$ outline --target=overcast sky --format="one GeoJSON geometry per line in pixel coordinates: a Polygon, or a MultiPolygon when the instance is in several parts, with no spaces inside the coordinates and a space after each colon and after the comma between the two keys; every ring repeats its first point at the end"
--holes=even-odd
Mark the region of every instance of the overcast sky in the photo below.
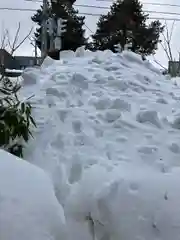
{"type": "MultiPolygon", "coordinates": [[[[23,11],[16,11],[0,10],[0,35],[2,35],[3,29],[8,29],[12,38],[17,28],[19,22],[21,23],[21,27],[20,36],[22,38],[27,34],[33,25],[33,22],[31,21],[31,17],[33,14],[33,12],[23,11]]],[[[37,9],[41,4],[37,2],[32,2],[25,0],[0,0],[0,8],[5,7],[20,8],[37,9]]],[[[172,48],[174,56],[176,59],[180,50],[180,43],[179,39],[180,35],[180,21],[175,23],[175,27],[173,32],[172,41],[172,48]]],[[[175,12],[180,13],[180,8],[175,7],[157,6],[153,6],[144,4],[144,9],[147,10],[165,11],[170,12],[175,12]]],[[[33,55],[33,49],[29,42],[30,41],[26,41],[19,50],[16,54],[27,55],[33,55]]],[[[110,6],[110,2],[99,2],[96,0],[76,0],[76,4],[86,4],[100,6],[110,6]]],[[[91,16],[86,16],[86,24],[91,30],[94,34],[96,27],[96,23],[99,17],[91,16]]],[[[151,2],[157,3],[180,4],[180,0],[142,0],[142,3],[146,3],[151,2]]],[[[167,58],[160,47],[156,55],[156,59],[162,63],[162,64],[167,65],[167,58]]],[[[84,8],[79,8],[79,12],[100,13],[104,13],[108,11],[99,9],[93,9],[82,7],[84,8]]],[[[165,15],[159,14],[150,14],[151,17],[175,17],[180,19],[180,16],[165,15]]],[[[87,28],[86,35],[92,34],[87,28]]],[[[172,23],[172,22],[168,21],[169,29],[172,23]]]]}

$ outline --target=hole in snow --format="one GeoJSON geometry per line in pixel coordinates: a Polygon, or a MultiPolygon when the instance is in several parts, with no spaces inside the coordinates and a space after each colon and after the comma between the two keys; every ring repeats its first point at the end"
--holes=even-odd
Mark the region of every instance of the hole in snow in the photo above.
{"type": "Polygon", "coordinates": [[[72,126],[75,133],[80,133],[82,130],[82,124],[80,120],[75,120],[72,122],[72,126]]]}
{"type": "Polygon", "coordinates": [[[73,164],[70,170],[69,182],[72,184],[73,183],[79,181],[79,180],[81,177],[82,171],[82,167],[80,163],[73,163],[73,164]]]}
{"type": "Polygon", "coordinates": [[[168,148],[170,148],[168,149],[174,153],[179,153],[180,152],[180,148],[178,144],[176,143],[171,143],[168,148]]]}
{"type": "Polygon", "coordinates": [[[68,111],[63,109],[62,110],[58,110],[57,112],[59,117],[62,122],[64,122],[67,117],[68,113],[68,111]]]}
{"type": "Polygon", "coordinates": [[[131,182],[129,186],[131,191],[137,191],[139,187],[137,183],[133,182],[132,183],[131,182]]]}
{"type": "Polygon", "coordinates": [[[138,147],[138,151],[141,153],[146,154],[151,154],[157,151],[159,149],[155,146],[140,146],[142,147],[138,147]]]}
{"type": "Polygon", "coordinates": [[[166,104],[168,103],[166,99],[162,98],[158,98],[156,101],[157,103],[166,104]]]}

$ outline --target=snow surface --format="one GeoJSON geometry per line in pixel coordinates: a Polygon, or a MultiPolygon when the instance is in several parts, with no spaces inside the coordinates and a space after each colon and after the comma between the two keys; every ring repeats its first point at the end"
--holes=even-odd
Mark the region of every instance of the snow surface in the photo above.
{"type": "Polygon", "coordinates": [[[58,202],[54,194],[53,186],[49,178],[42,169],[40,169],[23,160],[19,159],[12,155],[0,149],[0,240],[57,240],[64,239],[65,233],[65,220],[63,210],[61,206],[58,202]]]}
{"type": "Polygon", "coordinates": [[[81,239],[86,240],[93,239],[102,240],[180,240],[180,184],[180,89],[176,81],[169,80],[147,61],[142,61],[140,56],[127,51],[120,54],[114,54],[110,51],[92,53],[81,48],[75,54],[71,52],[61,53],[61,61],[54,61],[50,58],[46,58],[41,68],[32,70],[25,70],[22,94],[26,97],[35,93],[35,97],[31,99],[34,109],[33,113],[38,127],[34,133],[34,138],[28,144],[25,154],[27,160],[45,170],[52,179],[57,197],[64,210],[68,232],[68,239],[77,240],[81,239]]]}
{"type": "Polygon", "coordinates": [[[4,70],[8,73],[12,73],[10,72],[15,73],[23,73],[23,70],[11,69],[6,68],[6,70],[4,70]]]}

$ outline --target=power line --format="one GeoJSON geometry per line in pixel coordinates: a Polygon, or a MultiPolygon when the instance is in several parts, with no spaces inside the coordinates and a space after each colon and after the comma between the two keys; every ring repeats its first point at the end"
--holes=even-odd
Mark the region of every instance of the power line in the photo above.
{"type": "Polygon", "coordinates": [[[19,8],[5,7],[0,7],[0,10],[4,10],[17,11],[30,11],[28,12],[33,11],[31,12],[37,11],[37,9],[27,8],[19,8]]]}
{"type": "MultiPolygon", "coordinates": [[[[157,11],[151,10],[144,10],[145,13],[155,13],[159,14],[174,15],[178,15],[176,16],[180,15],[180,13],[174,12],[157,11]]],[[[109,7],[100,6],[90,5],[82,4],[84,5],[80,4],[74,4],[74,6],[81,7],[91,8],[102,9],[109,10],[109,7]]],[[[24,1],[37,2],[43,2],[40,0],[35,0],[37,1],[30,0],[26,0],[24,1]]],[[[180,5],[173,5],[175,6],[179,6],[180,8],[180,5]]],[[[155,3],[148,3],[151,4],[157,4],[155,3]]],[[[102,0],[100,1],[104,1],[106,0],[102,0]]],[[[158,3],[157,5],[159,5],[158,3]]]]}
{"type": "MultiPolygon", "coordinates": [[[[180,21],[180,18],[172,18],[158,17],[149,17],[148,19],[160,20],[175,21],[180,21]]],[[[93,16],[99,17],[103,14],[92,13],[89,13],[79,12],[81,13],[77,13],[82,15],[93,16]]]]}
{"type": "Polygon", "coordinates": [[[85,24],[84,24],[89,31],[94,34],[94,32],[85,24]]]}
{"type": "MultiPolygon", "coordinates": [[[[27,8],[20,8],[4,7],[0,7],[0,10],[16,11],[26,11],[33,12],[37,11],[37,9],[27,8]]],[[[165,20],[168,20],[166,21],[171,20],[180,21],[180,18],[174,18],[158,17],[149,17],[149,19],[165,20]]],[[[89,16],[96,16],[98,17],[104,14],[105,13],[94,13],[82,12],[77,13],[82,15],[89,16]]],[[[148,11],[151,13],[160,14],[175,15],[180,15],[180,13],[173,13],[153,11],[148,11]]]]}
{"type": "MultiPolygon", "coordinates": [[[[161,6],[165,6],[176,7],[180,7],[180,5],[179,4],[175,4],[161,3],[147,2],[141,3],[144,5],[148,5],[161,6]]],[[[95,0],[98,2],[104,2],[113,3],[113,1],[109,0],[95,0]]],[[[29,1],[31,0],[27,0],[29,1]]]]}
{"type": "MultiPolygon", "coordinates": [[[[87,5],[89,4],[74,4],[74,6],[79,7],[93,8],[100,9],[107,9],[108,11],[109,7],[105,6],[87,5]]],[[[164,6],[179,7],[180,9],[180,5],[174,4],[158,3],[151,3],[146,2],[142,4],[145,5],[149,5],[160,6],[164,6]]],[[[26,0],[24,1],[31,2],[42,2],[42,0],[26,0]]],[[[95,0],[97,1],[104,2],[108,2],[113,3],[113,2],[105,0],[95,0]]]]}
{"type": "MultiPolygon", "coordinates": [[[[145,13],[155,13],[160,14],[175,15],[180,15],[180,13],[174,12],[170,12],[160,11],[148,10],[144,10],[145,13]]],[[[85,7],[89,8],[104,9],[109,10],[109,7],[98,6],[90,5],[76,5],[74,6],[85,7]]],[[[180,8],[180,5],[179,6],[180,8]]]]}
{"type": "Polygon", "coordinates": [[[148,11],[144,11],[144,12],[149,13],[155,13],[160,14],[173,15],[180,15],[180,13],[172,12],[156,11],[146,10],[148,11]]]}
{"type": "MultiPolygon", "coordinates": [[[[109,7],[104,6],[100,6],[84,4],[74,4],[74,6],[78,7],[91,8],[100,9],[109,10],[109,7]]],[[[150,10],[145,10],[143,11],[147,13],[171,15],[175,15],[179,16],[180,14],[180,13],[174,12],[155,11],[150,10]]],[[[142,4],[146,5],[163,6],[180,7],[180,5],[175,4],[159,3],[147,2],[142,4]]],[[[149,19],[163,20],[176,21],[180,21],[180,18],[174,18],[156,17],[149,17],[149,19]]],[[[78,14],[80,14],[88,16],[95,16],[99,17],[103,14],[99,13],[82,13],[82,12],[78,14]]],[[[24,1],[35,2],[42,2],[42,0],[26,0],[24,1]]],[[[112,1],[106,0],[97,0],[95,1],[104,2],[108,2],[113,3],[112,1]]],[[[86,28],[92,33],[94,32],[85,24],[86,28]]]]}
{"type": "MultiPolygon", "coordinates": [[[[147,5],[158,6],[165,6],[172,7],[176,7],[180,8],[180,5],[176,4],[160,3],[154,3],[146,2],[144,3],[143,4],[143,5],[147,5]]],[[[100,0],[98,0],[98,1],[99,1],[100,0]]]]}
{"type": "MultiPolygon", "coordinates": [[[[180,9],[180,4],[176,4],[160,3],[148,2],[144,2],[143,5],[147,5],[162,6],[177,7],[179,7],[180,9]]],[[[89,5],[74,4],[74,6],[85,7],[95,7],[89,5]]],[[[98,2],[104,2],[113,3],[113,1],[109,0],[95,0],[98,2]]],[[[28,2],[28,1],[31,2],[42,2],[42,0],[24,0],[28,2]]],[[[109,7],[98,6],[94,6],[98,8],[103,8],[105,9],[109,7]]]]}
{"type": "MultiPolygon", "coordinates": [[[[27,8],[18,8],[4,7],[0,7],[0,10],[5,10],[20,11],[37,11],[37,9],[27,8]]],[[[175,12],[171,12],[157,11],[146,10],[143,12],[158,14],[174,15],[180,15],[180,13],[175,12]]],[[[99,16],[103,14],[106,14],[104,13],[80,13],[78,14],[90,15],[95,16],[99,16]]]]}
{"type": "MultiPolygon", "coordinates": [[[[75,4],[72,6],[80,7],[95,8],[96,8],[99,9],[97,8],[102,9],[109,9],[109,7],[98,6],[94,5],[80,4],[75,4]]],[[[38,2],[42,3],[42,0],[25,0],[23,1],[30,2],[38,2]]]]}

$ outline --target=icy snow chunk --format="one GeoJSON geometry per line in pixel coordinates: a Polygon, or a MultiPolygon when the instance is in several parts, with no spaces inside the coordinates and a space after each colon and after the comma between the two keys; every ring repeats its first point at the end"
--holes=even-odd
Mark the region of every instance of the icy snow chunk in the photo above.
{"type": "Polygon", "coordinates": [[[95,73],[94,78],[98,80],[95,80],[95,83],[100,84],[105,84],[106,82],[106,78],[105,77],[100,75],[101,74],[96,74],[95,73]]]}
{"type": "Polygon", "coordinates": [[[127,81],[121,80],[117,79],[119,80],[112,80],[108,82],[108,85],[116,89],[118,89],[122,91],[126,91],[129,87],[127,81]]]}
{"type": "Polygon", "coordinates": [[[41,66],[41,68],[46,68],[54,64],[55,62],[56,61],[48,56],[44,59],[44,60],[41,66]]]}
{"type": "Polygon", "coordinates": [[[111,102],[109,98],[99,98],[101,99],[97,100],[96,101],[94,104],[97,110],[104,110],[110,107],[111,102]]]}
{"type": "Polygon", "coordinates": [[[113,76],[108,76],[108,80],[115,80],[115,77],[113,76]]]}
{"type": "Polygon", "coordinates": [[[119,70],[119,64],[107,64],[109,65],[105,67],[105,70],[110,71],[115,71],[119,70]]]}
{"type": "Polygon", "coordinates": [[[123,57],[130,62],[136,62],[138,64],[143,64],[144,63],[142,59],[141,55],[139,55],[130,51],[123,51],[122,54],[123,57]]]}
{"type": "Polygon", "coordinates": [[[96,55],[92,60],[92,62],[94,62],[98,64],[100,64],[104,62],[104,59],[102,55],[96,55]]]}
{"type": "Polygon", "coordinates": [[[150,123],[158,127],[159,128],[161,128],[160,120],[159,120],[157,112],[154,110],[145,110],[140,112],[139,112],[136,117],[136,120],[141,123],[150,123]]]}
{"type": "Polygon", "coordinates": [[[0,240],[25,240],[51,240],[64,239],[65,235],[65,220],[63,210],[61,206],[57,201],[54,192],[52,184],[50,180],[44,171],[4,151],[0,150],[0,222],[0,240]]]}
{"type": "Polygon", "coordinates": [[[70,82],[72,83],[70,84],[74,84],[73,85],[83,89],[88,89],[88,80],[83,74],[79,73],[74,73],[70,82]]]}
{"type": "Polygon", "coordinates": [[[56,88],[52,87],[46,89],[46,94],[49,95],[55,96],[59,98],[61,97],[61,92],[58,92],[60,91],[56,88]]]}
{"type": "Polygon", "coordinates": [[[25,86],[37,84],[39,80],[38,77],[39,79],[39,69],[33,68],[34,69],[30,68],[27,68],[27,70],[26,68],[22,74],[23,82],[22,80],[22,85],[25,86]]]}
{"type": "Polygon", "coordinates": [[[75,56],[75,52],[70,50],[63,50],[65,51],[61,51],[60,54],[61,59],[63,59],[74,58],[75,56]]]}
{"type": "Polygon", "coordinates": [[[118,111],[118,109],[122,111],[130,111],[131,109],[131,105],[129,103],[122,99],[117,99],[119,98],[115,99],[114,99],[111,106],[112,109],[117,109],[118,111]]]}
{"type": "Polygon", "coordinates": [[[106,110],[108,111],[106,112],[104,117],[103,118],[109,123],[111,123],[115,121],[121,117],[121,112],[114,109],[108,109],[110,110],[106,110]]]}
{"type": "Polygon", "coordinates": [[[86,53],[85,46],[82,46],[78,48],[77,49],[75,53],[75,56],[78,57],[84,57],[86,53]]]}
{"type": "Polygon", "coordinates": [[[117,141],[119,142],[123,142],[121,143],[126,142],[128,141],[128,138],[125,136],[118,136],[117,141]]]}

